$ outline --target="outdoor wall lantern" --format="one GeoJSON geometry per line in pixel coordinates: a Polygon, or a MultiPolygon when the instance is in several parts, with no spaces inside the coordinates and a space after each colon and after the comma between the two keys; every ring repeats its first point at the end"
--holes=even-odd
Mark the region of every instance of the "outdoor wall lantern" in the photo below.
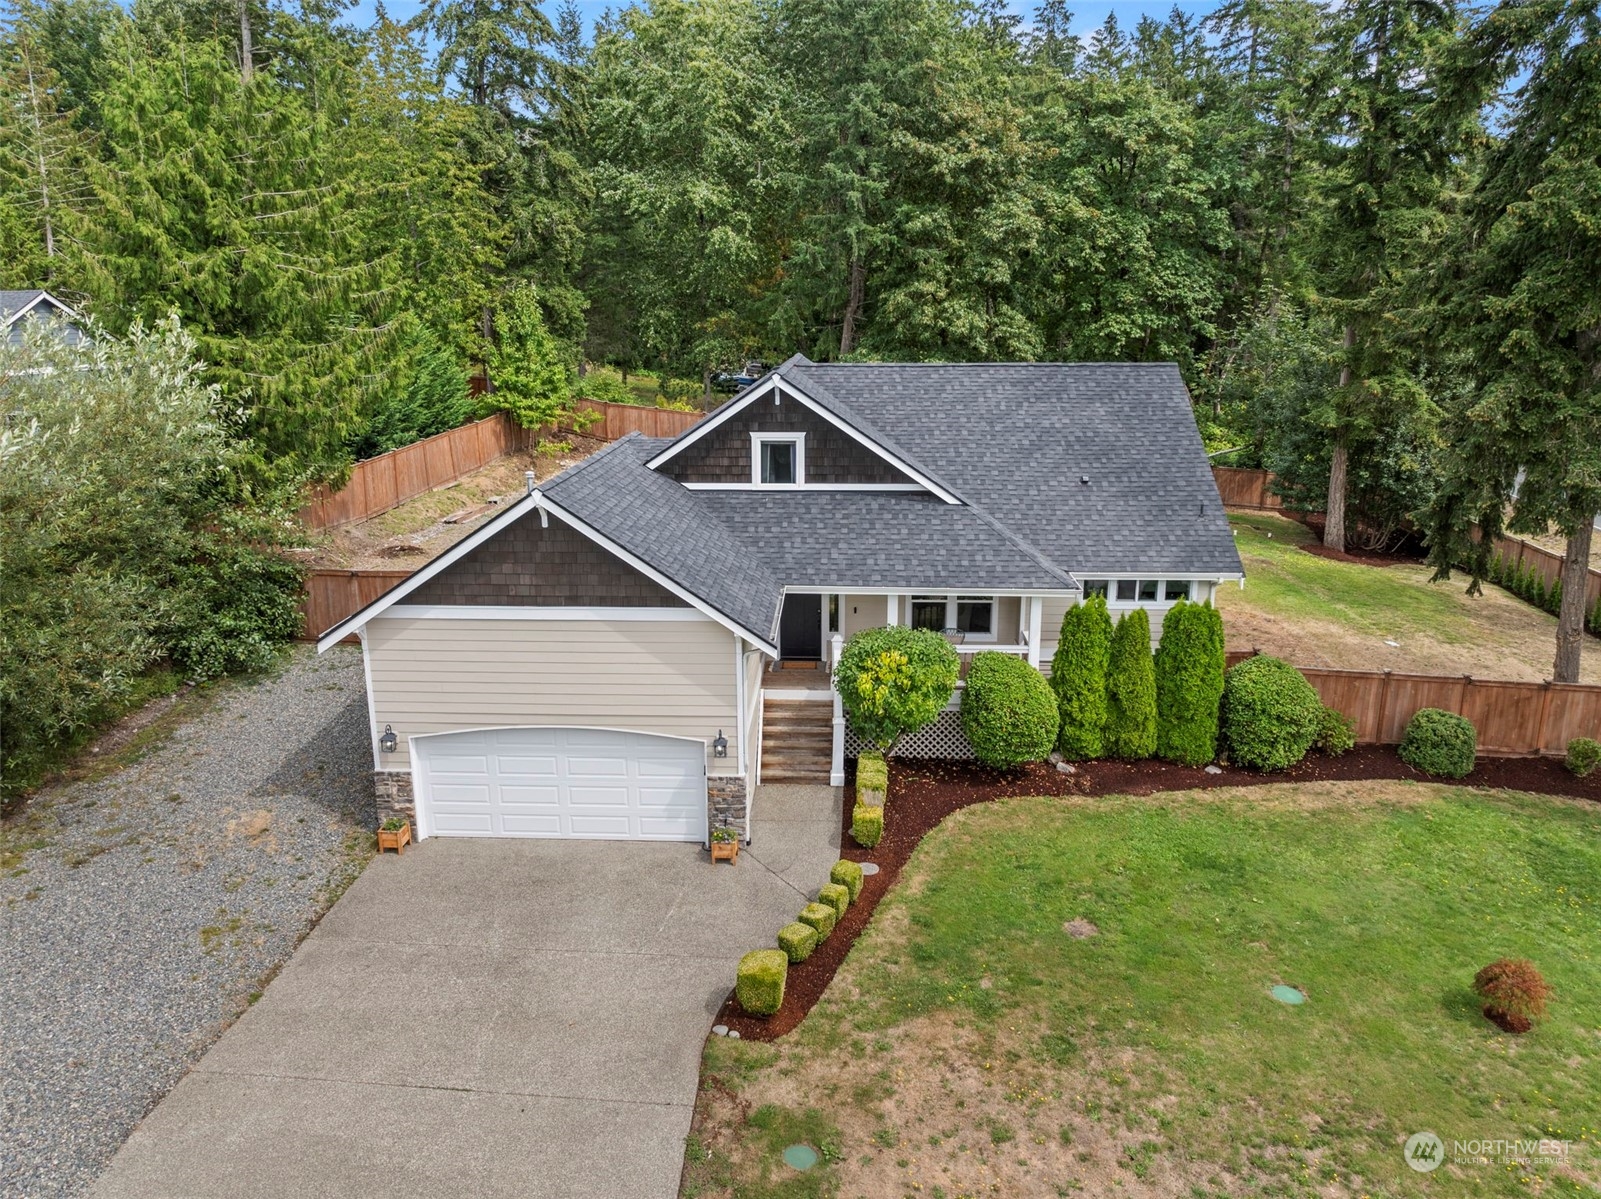
{"type": "Polygon", "coordinates": [[[728,741],[720,728],[717,736],[712,743],[714,757],[726,759],[728,750],[728,741]]]}
{"type": "Polygon", "coordinates": [[[380,750],[386,754],[391,754],[397,751],[398,739],[391,726],[387,724],[379,740],[380,750]]]}

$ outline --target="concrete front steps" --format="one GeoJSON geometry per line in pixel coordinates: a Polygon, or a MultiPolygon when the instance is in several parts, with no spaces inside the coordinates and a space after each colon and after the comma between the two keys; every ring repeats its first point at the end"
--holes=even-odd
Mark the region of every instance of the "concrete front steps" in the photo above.
{"type": "Polygon", "coordinates": [[[781,783],[828,784],[831,766],[833,709],[831,701],[763,698],[762,739],[759,781],[764,784],[781,783]]]}

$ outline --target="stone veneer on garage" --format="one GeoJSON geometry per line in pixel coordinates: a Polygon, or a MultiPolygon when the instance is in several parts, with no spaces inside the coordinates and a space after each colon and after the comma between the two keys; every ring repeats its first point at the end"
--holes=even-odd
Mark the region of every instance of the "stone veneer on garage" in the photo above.
{"type": "MultiPolygon", "coordinates": [[[[741,776],[708,776],[708,828],[718,828],[725,824],[738,830],[741,841],[748,840],[746,780],[741,776]]],[[[410,821],[416,832],[415,804],[411,774],[402,772],[374,771],[375,812],[377,827],[390,818],[398,817],[410,821]]]]}

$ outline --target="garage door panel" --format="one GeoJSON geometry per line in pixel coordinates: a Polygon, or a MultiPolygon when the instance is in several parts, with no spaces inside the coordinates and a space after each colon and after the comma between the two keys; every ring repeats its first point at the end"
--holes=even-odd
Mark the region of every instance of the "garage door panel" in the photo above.
{"type": "MultiPolygon", "coordinates": [[[[596,756],[568,754],[566,758],[568,776],[574,778],[626,778],[629,774],[629,763],[627,758],[621,756],[604,758],[596,756]]],[[[618,750],[619,754],[627,751],[618,750]]]]}
{"type": "Polygon", "coordinates": [[[497,757],[497,772],[503,779],[510,776],[527,775],[542,777],[551,777],[557,773],[559,757],[553,753],[545,755],[531,756],[520,754],[501,753],[497,757]]]}
{"type": "Polygon", "coordinates": [[[705,748],[698,742],[616,730],[533,727],[496,729],[415,739],[414,758],[426,829],[437,835],[552,837],[615,839],[698,840],[705,838],[705,748]]]}

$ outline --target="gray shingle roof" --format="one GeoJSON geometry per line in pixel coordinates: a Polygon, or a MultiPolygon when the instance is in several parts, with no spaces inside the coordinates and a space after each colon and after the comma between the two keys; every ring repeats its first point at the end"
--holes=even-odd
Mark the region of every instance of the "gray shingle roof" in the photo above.
{"type": "Polygon", "coordinates": [[[1093,572],[1236,574],[1242,569],[1179,371],[1174,364],[814,364],[792,362],[782,375],[862,428],[879,430],[903,456],[1079,578],[1093,572]]]}
{"type": "Polygon", "coordinates": [[[70,312],[60,307],[54,296],[40,289],[0,290],[0,323],[6,326],[4,340],[11,345],[22,344],[25,324],[37,317],[64,317],[60,335],[67,345],[78,345],[87,340],[82,330],[68,319],[70,312]],[[41,296],[46,296],[44,303],[34,308],[23,321],[16,319],[22,310],[41,296]]]}
{"type": "Polygon", "coordinates": [[[848,586],[946,589],[1023,588],[1050,590],[1072,589],[1072,580],[1000,530],[971,507],[952,505],[924,492],[747,491],[695,491],[695,503],[729,529],[786,585],[799,587],[848,586]]]}
{"type": "Polygon", "coordinates": [[[769,640],[775,637],[782,585],[745,541],[725,527],[710,509],[698,503],[706,494],[687,490],[672,479],[645,468],[644,462],[669,442],[630,434],[539,487],[546,497],[667,576],[742,627],[769,640]]]}

